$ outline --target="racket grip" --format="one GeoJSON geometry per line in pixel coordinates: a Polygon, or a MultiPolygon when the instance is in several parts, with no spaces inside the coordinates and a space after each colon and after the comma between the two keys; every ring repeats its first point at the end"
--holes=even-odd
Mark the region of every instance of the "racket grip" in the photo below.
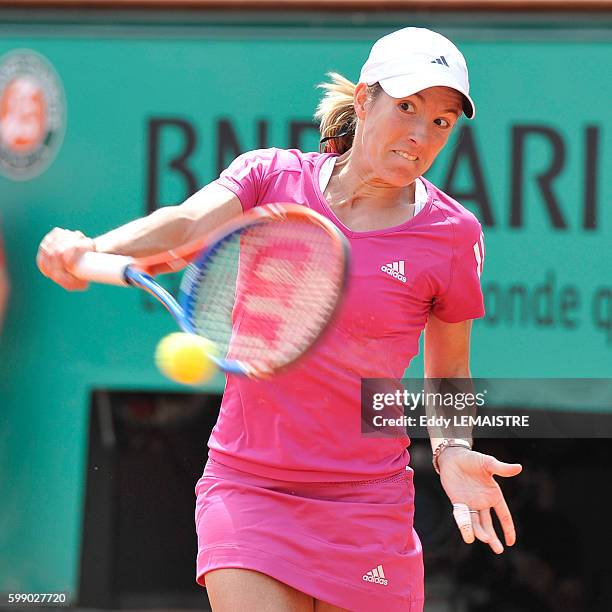
{"type": "Polygon", "coordinates": [[[127,286],[128,284],[125,279],[125,269],[134,262],[134,258],[130,257],[104,253],[88,252],[81,257],[71,271],[73,275],[83,280],[100,283],[127,286]]]}

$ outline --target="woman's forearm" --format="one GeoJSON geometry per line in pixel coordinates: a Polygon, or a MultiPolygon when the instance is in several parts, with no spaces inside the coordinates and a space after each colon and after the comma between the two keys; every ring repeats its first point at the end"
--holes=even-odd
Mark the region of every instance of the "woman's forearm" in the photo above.
{"type": "Polygon", "coordinates": [[[235,216],[241,213],[242,209],[238,198],[229,190],[213,183],[202,189],[180,205],[161,208],[145,217],[137,219],[110,231],[94,239],[96,251],[138,257],[142,257],[175,248],[208,233],[235,216]]]}
{"type": "Polygon", "coordinates": [[[179,206],[172,206],[159,209],[146,217],[137,219],[110,231],[94,239],[96,251],[137,257],[141,257],[167,250],[184,243],[188,228],[188,221],[181,213],[179,206]]]}

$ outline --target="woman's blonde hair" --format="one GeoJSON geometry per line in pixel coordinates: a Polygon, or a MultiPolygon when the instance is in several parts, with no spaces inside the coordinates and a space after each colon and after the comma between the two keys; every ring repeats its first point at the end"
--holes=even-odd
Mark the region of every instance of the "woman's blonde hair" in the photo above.
{"type": "MultiPolygon", "coordinates": [[[[336,72],[330,72],[326,75],[331,79],[331,82],[322,83],[317,86],[325,91],[313,117],[320,122],[320,128],[322,152],[332,152],[341,154],[350,149],[353,143],[357,121],[354,105],[354,93],[357,85],[336,72]]],[[[368,95],[372,98],[376,97],[381,88],[378,84],[368,87],[368,95]]]]}

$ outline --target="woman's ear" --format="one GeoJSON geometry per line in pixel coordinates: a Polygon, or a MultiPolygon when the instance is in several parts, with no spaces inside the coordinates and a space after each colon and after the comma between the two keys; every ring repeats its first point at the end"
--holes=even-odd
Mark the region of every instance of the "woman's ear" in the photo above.
{"type": "Polygon", "coordinates": [[[366,112],[365,106],[368,100],[367,91],[367,85],[364,83],[358,83],[355,89],[354,96],[354,102],[355,112],[358,119],[363,120],[365,116],[366,112]]]}

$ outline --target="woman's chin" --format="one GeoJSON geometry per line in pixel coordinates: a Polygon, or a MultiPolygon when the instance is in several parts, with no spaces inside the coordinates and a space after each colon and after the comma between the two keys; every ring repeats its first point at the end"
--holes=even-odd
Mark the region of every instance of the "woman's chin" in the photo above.
{"type": "Polygon", "coordinates": [[[393,172],[386,171],[383,176],[385,181],[390,185],[399,188],[405,187],[413,183],[420,174],[416,173],[418,171],[408,171],[405,169],[399,169],[393,172]]]}

